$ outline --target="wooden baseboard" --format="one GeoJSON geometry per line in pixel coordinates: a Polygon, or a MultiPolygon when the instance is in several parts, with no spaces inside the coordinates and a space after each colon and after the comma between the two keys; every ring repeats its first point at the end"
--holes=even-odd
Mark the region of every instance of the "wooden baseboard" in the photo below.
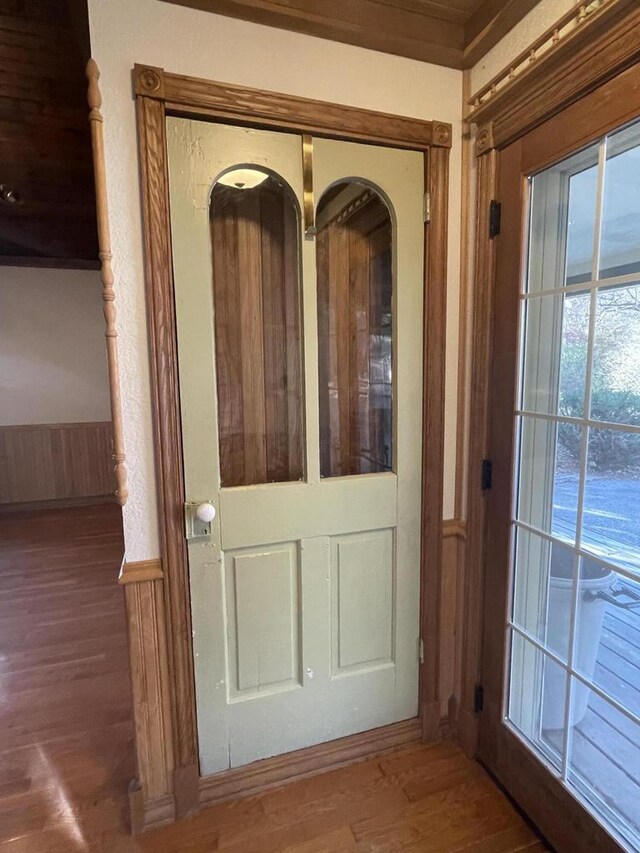
{"type": "Polygon", "coordinates": [[[19,504],[58,500],[71,500],[108,495],[115,491],[112,454],[112,426],[110,422],[92,422],[88,423],[61,423],[0,426],[0,504],[19,504]]]}
{"type": "Polygon", "coordinates": [[[139,835],[148,830],[158,828],[174,822],[177,818],[175,807],[175,801],[173,795],[169,794],[150,799],[145,801],[142,790],[138,788],[129,791],[129,798],[131,829],[132,835],[139,835]]]}
{"type": "Polygon", "coordinates": [[[404,745],[420,742],[422,738],[422,725],[419,717],[409,720],[304,749],[205,777],[200,778],[200,805],[209,804],[257,793],[266,789],[302,778],[315,775],[372,757],[404,745]]]}

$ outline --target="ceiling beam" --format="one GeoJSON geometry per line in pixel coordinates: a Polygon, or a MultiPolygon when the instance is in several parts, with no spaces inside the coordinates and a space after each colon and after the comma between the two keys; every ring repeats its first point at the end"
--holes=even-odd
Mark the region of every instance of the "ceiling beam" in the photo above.
{"type": "Polygon", "coordinates": [[[360,0],[356,3],[337,0],[264,0],[163,0],[176,4],[323,38],[454,68],[462,68],[464,37],[462,24],[439,18],[414,9],[411,4],[405,3],[401,9],[375,0],[360,0]]]}
{"type": "Polygon", "coordinates": [[[466,69],[470,68],[474,65],[484,56],[521,20],[536,6],[539,0],[484,0],[476,12],[467,22],[464,27],[464,50],[462,67],[466,69]]]}

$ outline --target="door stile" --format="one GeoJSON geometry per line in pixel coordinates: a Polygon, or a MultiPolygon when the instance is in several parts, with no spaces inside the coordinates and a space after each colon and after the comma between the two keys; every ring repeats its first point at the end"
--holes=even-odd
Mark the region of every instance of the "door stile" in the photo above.
{"type": "Polygon", "coordinates": [[[307,484],[320,484],[320,451],[319,406],[318,349],[318,332],[316,292],[316,240],[314,235],[306,235],[302,216],[300,216],[300,244],[302,256],[301,280],[302,284],[302,339],[304,343],[303,355],[304,387],[304,432],[306,439],[306,462],[305,477],[307,484]]]}
{"type": "Polygon", "coordinates": [[[430,198],[430,218],[425,224],[424,255],[423,365],[422,513],[421,536],[421,636],[425,653],[420,668],[420,712],[424,740],[428,741],[437,736],[441,721],[441,701],[446,698],[440,695],[439,674],[440,612],[442,557],[442,521],[444,481],[444,409],[437,401],[444,399],[445,383],[445,346],[447,314],[447,240],[450,149],[446,148],[430,148],[424,152],[424,187],[430,198]]]}

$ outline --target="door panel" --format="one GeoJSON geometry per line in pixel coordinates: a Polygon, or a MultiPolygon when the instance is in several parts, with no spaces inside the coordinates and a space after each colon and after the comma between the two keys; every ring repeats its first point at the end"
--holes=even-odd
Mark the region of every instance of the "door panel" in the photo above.
{"type": "Polygon", "coordinates": [[[546,124],[546,149],[541,149],[542,128],[502,151],[499,177],[503,230],[498,238],[492,367],[491,442],[495,486],[488,498],[488,521],[483,672],[486,702],[480,725],[480,755],[560,850],[640,849],[640,777],[634,757],[640,741],[640,644],[640,515],[640,459],[635,450],[640,429],[637,354],[640,343],[640,312],[636,311],[638,205],[640,134],[639,124],[600,138],[550,165],[556,139],[571,139],[571,123],[560,115],[546,124]],[[540,155],[544,168],[537,168],[530,152],[540,155]]]}
{"type": "Polygon", "coordinates": [[[422,392],[421,360],[423,279],[422,154],[322,139],[314,140],[314,186],[318,207],[319,246],[303,232],[301,142],[300,136],[169,118],[167,128],[186,497],[189,502],[209,501],[218,509],[209,534],[188,541],[201,772],[206,774],[415,716],[418,710],[418,645],[420,566],[421,430],[422,392]],[[322,238],[323,218],[352,225],[337,241],[352,248],[342,257],[333,250],[336,240],[322,238]],[[331,447],[346,464],[321,471],[321,446],[331,447]],[[339,427],[321,440],[322,425],[333,422],[339,427]],[[317,277],[324,253],[333,257],[317,277]],[[323,328],[323,315],[341,319],[323,328]],[[334,294],[322,308],[321,293],[334,294]],[[326,418],[323,399],[335,412],[326,418]],[[325,356],[319,359],[319,334],[325,356]]]}

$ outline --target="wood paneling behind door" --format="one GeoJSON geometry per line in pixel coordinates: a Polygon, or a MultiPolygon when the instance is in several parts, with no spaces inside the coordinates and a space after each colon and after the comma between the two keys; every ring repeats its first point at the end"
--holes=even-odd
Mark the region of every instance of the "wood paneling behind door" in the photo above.
{"type": "MultiPolygon", "coordinates": [[[[393,457],[392,434],[393,381],[386,374],[391,374],[392,306],[392,228],[389,210],[374,190],[366,189],[354,198],[353,193],[356,184],[344,184],[334,189],[342,191],[335,198],[336,203],[345,195],[348,201],[344,208],[339,203],[337,212],[319,227],[317,238],[317,259],[320,435],[321,471],[323,477],[359,474],[391,470],[393,457]]],[[[319,222],[332,203],[328,192],[318,207],[319,222]]]]}
{"type": "Polygon", "coordinates": [[[272,177],[257,187],[242,190],[217,183],[211,197],[211,235],[213,250],[213,272],[220,463],[222,486],[230,486],[299,480],[303,477],[302,416],[303,411],[299,281],[298,217],[292,193],[272,177]]]}

